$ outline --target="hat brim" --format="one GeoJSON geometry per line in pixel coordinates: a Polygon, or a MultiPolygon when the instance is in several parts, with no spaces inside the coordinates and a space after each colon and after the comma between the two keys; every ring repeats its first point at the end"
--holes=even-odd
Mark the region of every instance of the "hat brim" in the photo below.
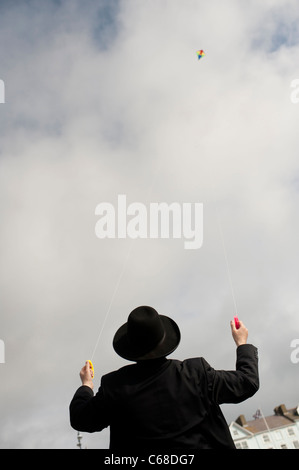
{"type": "Polygon", "coordinates": [[[143,353],[139,350],[134,348],[128,339],[127,332],[127,322],[119,328],[115,334],[113,341],[113,347],[118,355],[128,360],[137,361],[162,358],[170,354],[177,348],[180,341],[181,336],[179,328],[175,321],[168,317],[163,315],[159,315],[164,327],[165,335],[162,341],[150,351],[143,353]]]}

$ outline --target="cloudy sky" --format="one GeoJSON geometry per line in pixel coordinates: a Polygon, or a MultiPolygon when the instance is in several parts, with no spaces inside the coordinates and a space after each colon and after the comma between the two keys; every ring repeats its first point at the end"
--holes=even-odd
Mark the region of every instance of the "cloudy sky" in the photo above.
{"type": "MultiPolygon", "coordinates": [[[[68,405],[80,382],[79,372],[85,360],[91,357],[101,330],[102,334],[93,358],[97,389],[101,375],[127,363],[114,354],[111,344],[114,334],[133,308],[144,303],[177,320],[183,334],[180,346],[171,357],[180,359],[202,356],[216,369],[234,369],[235,351],[229,324],[235,310],[222,241],[222,233],[239,317],[249,329],[249,341],[259,347],[261,388],[254,397],[240,405],[222,405],[228,423],[242,413],[250,420],[258,407],[268,416],[280,402],[291,408],[299,404],[298,364],[292,364],[290,342],[299,337],[298,213],[299,195],[298,126],[299,105],[291,101],[291,82],[299,77],[299,12],[296,0],[257,0],[241,1],[159,0],[65,0],[5,1],[0,2],[0,78],[5,85],[5,103],[0,104],[0,284],[1,300],[0,337],[5,345],[5,363],[0,363],[0,448],[76,448],[76,432],[69,426],[68,405]],[[107,201],[116,207],[119,194],[126,195],[128,203],[139,202],[148,207],[152,202],[203,203],[204,246],[197,250],[184,249],[184,239],[100,239],[95,236],[96,205],[107,201]],[[195,52],[202,48],[207,55],[198,62],[195,52]]],[[[107,448],[109,432],[93,435],[83,434],[83,446],[107,448]]]]}

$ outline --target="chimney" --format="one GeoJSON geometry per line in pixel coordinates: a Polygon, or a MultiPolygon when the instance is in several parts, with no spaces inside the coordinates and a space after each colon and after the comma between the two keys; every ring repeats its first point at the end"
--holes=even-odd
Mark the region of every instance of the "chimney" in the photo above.
{"type": "Polygon", "coordinates": [[[285,415],[285,414],[287,411],[286,406],[283,404],[280,405],[274,408],[274,411],[275,415],[285,415]]]}
{"type": "Polygon", "coordinates": [[[244,427],[247,423],[246,419],[244,415],[241,415],[234,421],[238,424],[243,427],[243,425],[244,427]]]}

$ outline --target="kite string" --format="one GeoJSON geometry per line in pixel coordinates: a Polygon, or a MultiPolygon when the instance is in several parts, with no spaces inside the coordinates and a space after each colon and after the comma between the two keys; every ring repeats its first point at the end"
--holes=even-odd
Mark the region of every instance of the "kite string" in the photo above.
{"type": "Polygon", "coordinates": [[[129,249],[124,262],[123,267],[121,271],[114,289],[111,300],[105,315],[99,334],[91,357],[91,361],[92,361],[95,353],[98,346],[99,341],[103,332],[106,322],[109,316],[112,305],[115,297],[118,291],[122,279],[125,272],[126,268],[132,249],[134,239],[132,239],[130,245],[129,249]]]}
{"type": "MultiPolygon", "coordinates": [[[[114,289],[111,300],[105,315],[95,346],[91,357],[91,361],[92,361],[99,343],[102,334],[106,324],[108,317],[109,317],[112,306],[120,285],[127,266],[127,265],[132,249],[135,238],[134,240],[132,237],[129,249],[124,262],[123,267],[121,271],[114,289]]],[[[151,185],[149,188],[147,198],[150,198],[151,195],[158,176],[158,170],[154,178],[152,178],[151,185]]],[[[158,169],[160,168],[161,164],[160,160],[159,163],[158,169]]]]}
{"type": "MultiPolygon", "coordinates": [[[[216,205],[217,220],[218,224],[218,228],[222,244],[227,273],[230,287],[236,316],[238,313],[236,298],[233,285],[230,266],[229,265],[227,251],[223,232],[222,225],[220,218],[219,211],[218,207],[216,205]]],[[[212,187],[214,194],[215,199],[217,199],[216,196],[215,184],[214,173],[210,172],[212,179],[212,187]]]]}
{"type": "Polygon", "coordinates": [[[218,221],[218,226],[223,248],[224,255],[227,272],[230,286],[234,305],[235,310],[235,314],[236,316],[238,311],[237,308],[236,299],[234,291],[234,289],[232,281],[231,272],[228,260],[227,252],[222,228],[222,226],[218,213],[217,217],[218,221]]]}

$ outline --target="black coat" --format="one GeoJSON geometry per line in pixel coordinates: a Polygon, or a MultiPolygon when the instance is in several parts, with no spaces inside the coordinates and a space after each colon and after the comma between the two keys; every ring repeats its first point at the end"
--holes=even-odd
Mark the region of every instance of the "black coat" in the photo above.
{"type": "Polygon", "coordinates": [[[239,403],[252,396],[259,388],[257,349],[252,345],[247,344],[237,347],[236,371],[215,370],[202,358],[194,358],[183,361],[165,359],[129,365],[102,377],[101,386],[95,396],[89,386],[81,386],[76,392],[70,404],[70,420],[73,428],[80,431],[91,432],[99,431],[110,425],[110,450],[131,449],[172,449],[235,448],[229,429],[219,405],[225,403],[239,403]]]}

